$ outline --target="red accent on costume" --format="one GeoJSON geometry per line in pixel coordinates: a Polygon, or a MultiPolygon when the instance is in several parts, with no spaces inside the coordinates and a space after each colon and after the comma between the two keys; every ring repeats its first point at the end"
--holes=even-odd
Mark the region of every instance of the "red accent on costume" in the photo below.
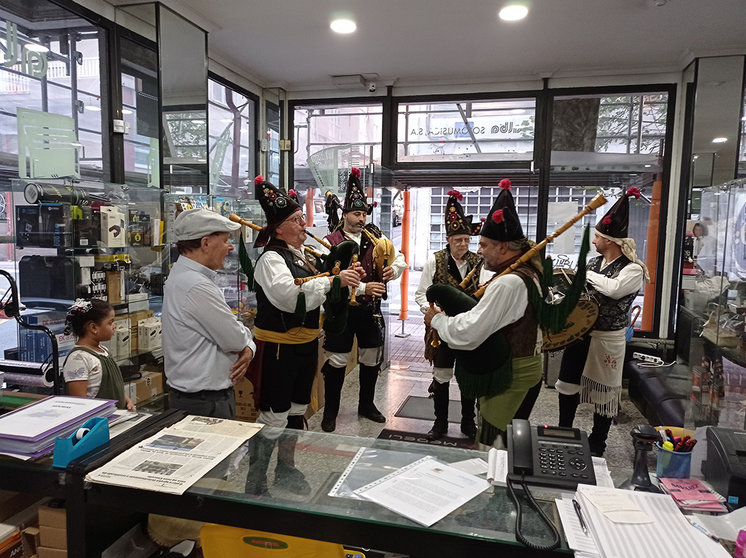
{"type": "Polygon", "coordinates": [[[496,210],[492,215],[492,220],[497,224],[503,223],[504,219],[503,210],[496,210]]]}
{"type": "Polygon", "coordinates": [[[296,194],[295,190],[294,189],[290,189],[288,192],[288,195],[291,196],[295,196],[296,194]]]}
{"type": "Polygon", "coordinates": [[[636,198],[634,199],[639,199],[641,196],[639,189],[635,187],[632,187],[627,190],[626,195],[629,196],[633,196],[636,198]]]}
{"type": "Polygon", "coordinates": [[[355,177],[356,178],[360,178],[361,174],[361,171],[357,168],[352,167],[351,172],[350,171],[351,176],[355,177]]]}
{"type": "Polygon", "coordinates": [[[612,221],[610,217],[608,216],[607,216],[602,219],[602,224],[608,225],[609,223],[610,225],[612,221]]]}
{"type": "Polygon", "coordinates": [[[254,180],[255,184],[260,184],[264,182],[264,177],[260,175],[258,175],[254,180]]]}
{"type": "Polygon", "coordinates": [[[446,193],[450,196],[453,197],[459,201],[463,201],[463,195],[457,190],[451,190],[446,193]]]}
{"type": "Polygon", "coordinates": [[[506,190],[510,190],[511,186],[511,181],[508,179],[502,179],[499,183],[499,187],[502,189],[506,190]]]}

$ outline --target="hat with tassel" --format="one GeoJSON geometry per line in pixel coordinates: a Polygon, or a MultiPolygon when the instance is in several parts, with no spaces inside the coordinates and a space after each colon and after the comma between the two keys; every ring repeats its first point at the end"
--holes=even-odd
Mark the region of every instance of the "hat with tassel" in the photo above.
{"type": "Polygon", "coordinates": [[[261,247],[267,244],[271,235],[280,224],[296,212],[300,210],[299,204],[281,190],[269,182],[265,181],[263,176],[259,175],[254,179],[255,185],[255,197],[259,202],[266,216],[267,224],[259,233],[254,244],[255,247],[261,247]]]}
{"type": "Polygon", "coordinates": [[[629,198],[632,197],[639,199],[641,195],[639,189],[635,187],[630,187],[617,201],[608,211],[604,217],[597,223],[595,227],[597,231],[609,237],[618,238],[624,238],[628,237],[629,212],[629,198]]]}
{"type": "Polygon", "coordinates": [[[446,205],[445,216],[446,236],[461,235],[468,235],[470,236],[479,234],[481,229],[482,223],[472,224],[473,216],[465,216],[463,207],[460,202],[463,201],[463,196],[458,190],[450,190],[448,193],[449,197],[446,205]]]}
{"type": "Polygon", "coordinates": [[[498,183],[501,190],[481,227],[481,235],[496,241],[506,242],[526,238],[516,211],[514,199],[510,190],[511,184],[510,179],[503,179],[498,183]]]}
{"type": "Polygon", "coordinates": [[[375,207],[376,203],[367,203],[367,198],[360,181],[361,174],[360,169],[352,167],[348,181],[343,208],[343,213],[354,211],[362,211],[370,215],[375,207]]]}

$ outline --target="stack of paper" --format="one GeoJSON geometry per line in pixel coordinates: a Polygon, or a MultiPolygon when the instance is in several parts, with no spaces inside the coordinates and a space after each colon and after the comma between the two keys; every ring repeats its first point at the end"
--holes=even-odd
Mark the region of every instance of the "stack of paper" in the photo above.
{"type": "Polygon", "coordinates": [[[667,493],[671,495],[679,507],[683,510],[704,513],[727,513],[727,508],[722,504],[724,498],[707,487],[700,479],[660,478],[660,487],[667,493]]]}
{"type": "Polygon", "coordinates": [[[689,524],[669,495],[629,491],[585,485],[578,485],[577,498],[580,502],[584,519],[601,555],[606,558],[638,558],[642,556],[654,556],[658,558],[713,558],[729,556],[725,549],[689,524]]]}
{"type": "Polygon", "coordinates": [[[0,417],[0,453],[22,456],[28,458],[44,455],[53,451],[55,438],[68,436],[90,418],[95,416],[108,417],[116,410],[115,401],[111,400],[61,396],[51,396],[24,406],[0,417]]]}

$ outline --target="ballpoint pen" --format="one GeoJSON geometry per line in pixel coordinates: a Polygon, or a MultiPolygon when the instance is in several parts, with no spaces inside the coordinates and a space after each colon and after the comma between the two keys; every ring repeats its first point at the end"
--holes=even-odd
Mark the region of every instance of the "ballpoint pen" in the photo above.
{"type": "Polygon", "coordinates": [[[585,535],[588,535],[588,530],[582,514],[581,508],[577,500],[573,498],[572,501],[576,514],[578,517],[580,524],[582,530],[585,535]]]}

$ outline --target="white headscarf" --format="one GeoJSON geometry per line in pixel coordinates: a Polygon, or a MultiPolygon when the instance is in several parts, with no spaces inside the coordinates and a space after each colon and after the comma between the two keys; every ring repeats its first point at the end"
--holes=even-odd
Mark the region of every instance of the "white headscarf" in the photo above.
{"type": "Polygon", "coordinates": [[[650,282],[650,277],[648,269],[644,262],[640,260],[636,253],[636,244],[633,238],[626,237],[622,238],[611,237],[596,230],[596,234],[606,239],[611,241],[620,246],[623,255],[633,262],[641,266],[643,270],[645,282],[650,282]]]}

